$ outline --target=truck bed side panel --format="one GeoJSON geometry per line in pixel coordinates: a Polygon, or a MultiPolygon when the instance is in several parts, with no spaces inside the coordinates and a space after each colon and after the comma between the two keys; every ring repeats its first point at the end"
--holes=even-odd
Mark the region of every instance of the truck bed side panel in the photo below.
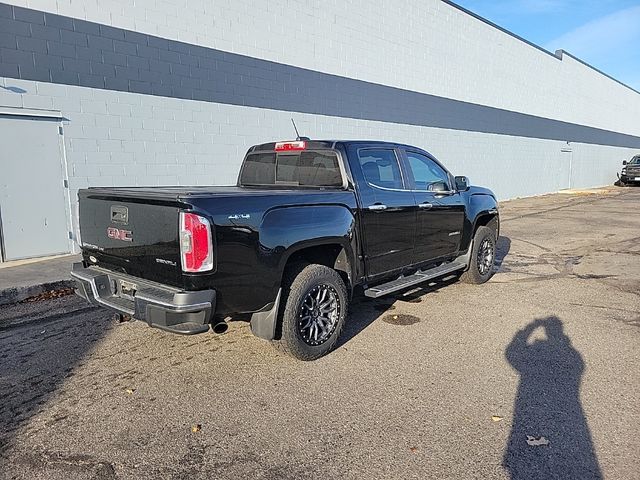
{"type": "Polygon", "coordinates": [[[301,194],[297,195],[280,196],[276,194],[270,196],[235,199],[210,198],[192,199],[196,211],[212,212],[216,235],[215,239],[217,266],[215,274],[205,279],[192,278],[197,283],[207,282],[218,293],[218,306],[220,313],[240,312],[244,313],[258,311],[273,302],[280,286],[287,259],[297,250],[306,246],[331,243],[344,245],[350,253],[355,243],[355,226],[354,213],[356,206],[354,192],[338,191],[301,194]]]}

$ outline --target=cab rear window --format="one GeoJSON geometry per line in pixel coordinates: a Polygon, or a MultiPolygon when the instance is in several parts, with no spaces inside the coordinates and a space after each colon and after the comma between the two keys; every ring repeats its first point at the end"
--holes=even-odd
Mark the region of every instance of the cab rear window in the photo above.
{"type": "Polygon", "coordinates": [[[250,154],[246,157],[238,184],[245,186],[262,185],[276,185],[318,187],[339,187],[343,185],[343,181],[337,154],[330,151],[307,151],[295,153],[279,153],[271,152],[250,154]]]}

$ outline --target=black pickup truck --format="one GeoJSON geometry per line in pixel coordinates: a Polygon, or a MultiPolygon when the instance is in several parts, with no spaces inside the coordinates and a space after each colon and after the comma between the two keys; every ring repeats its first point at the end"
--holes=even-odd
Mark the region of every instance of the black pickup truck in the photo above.
{"type": "Polygon", "coordinates": [[[486,282],[493,272],[499,217],[496,198],[489,189],[470,186],[466,177],[453,177],[433,156],[421,149],[407,145],[370,141],[320,141],[300,140],[256,145],[247,151],[236,186],[200,187],[91,188],[78,191],[83,262],[74,264],[72,274],[77,281],[77,294],[90,301],[173,333],[225,332],[228,318],[250,319],[252,332],[301,360],[313,360],[334,348],[344,325],[351,296],[358,293],[375,298],[445,276],[458,275],[465,281],[478,284],[486,282]]]}

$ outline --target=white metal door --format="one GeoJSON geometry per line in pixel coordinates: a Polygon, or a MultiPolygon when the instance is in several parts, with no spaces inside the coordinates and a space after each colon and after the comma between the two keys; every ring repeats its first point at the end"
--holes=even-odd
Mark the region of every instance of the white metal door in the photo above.
{"type": "Polygon", "coordinates": [[[0,115],[0,220],[3,260],[11,260],[65,253],[70,251],[67,203],[65,192],[65,174],[63,155],[62,140],[59,129],[60,121],[56,119],[8,115],[0,115]]]}
{"type": "Polygon", "coordinates": [[[561,149],[561,173],[559,178],[560,182],[560,186],[559,190],[567,189],[571,189],[572,187],[573,151],[572,148],[567,146],[561,149]]]}

